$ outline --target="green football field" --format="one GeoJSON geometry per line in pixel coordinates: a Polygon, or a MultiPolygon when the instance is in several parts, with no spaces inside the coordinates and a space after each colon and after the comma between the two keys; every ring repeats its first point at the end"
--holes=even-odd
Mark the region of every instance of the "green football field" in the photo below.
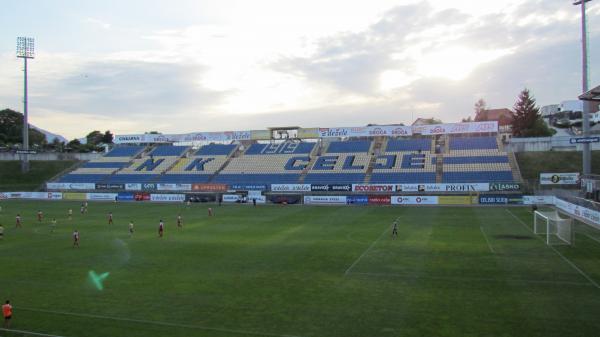
{"type": "MultiPolygon", "coordinates": [[[[191,205],[90,202],[88,215],[79,215],[79,202],[38,202],[2,201],[0,219],[6,231],[0,245],[0,300],[10,299],[15,309],[11,329],[68,337],[132,336],[267,336],[340,337],[363,336],[599,336],[600,324],[600,232],[578,223],[574,246],[547,246],[541,238],[532,234],[532,215],[529,208],[476,207],[400,207],[214,206],[215,216],[207,217],[207,205],[191,205]],[[396,241],[390,238],[390,224],[398,218],[400,232],[396,241]],[[73,248],[71,234],[76,227],[81,233],[81,248],[73,248]],[[160,218],[166,221],[165,237],[159,239],[157,229],[160,218]],[[183,229],[176,229],[175,219],[179,211],[184,219],[183,229]],[[23,228],[15,228],[15,214],[24,216],[23,228]],[[58,218],[57,231],[50,233],[50,218],[58,218]],[[130,238],[127,225],[131,219],[135,224],[135,233],[130,238]],[[114,212],[115,225],[107,225],[107,212],[114,212]],[[42,224],[35,219],[38,208],[45,213],[42,224]],[[66,216],[68,208],[72,208],[75,216],[70,222],[66,216]]],[[[31,336],[27,334],[0,331],[0,336],[31,336]]]]}

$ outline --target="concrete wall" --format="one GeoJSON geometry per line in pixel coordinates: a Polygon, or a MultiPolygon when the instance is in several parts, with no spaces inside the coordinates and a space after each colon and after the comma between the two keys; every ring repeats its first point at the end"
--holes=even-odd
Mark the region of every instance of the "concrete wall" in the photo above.
{"type": "MultiPolygon", "coordinates": [[[[100,157],[104,154],[100,153],[39,153],[28,155],[29,160],[42,161],[65,160],[80,160],[85,161],[95,159],[100,157]]],[[[23,155],[7,152],[2,152],[0,155],[0,161],[21,160],[23,155]]]]}
{"type": "MultiPolygon", "coordinates": [[[[515,152],[528,152],[551,151],[582,151],[583,144],[571,144],[569,140],[573,137],[551,137],[529,138],[516,138],[512,137],[507,145],[505,143],[505,150],[515,152]]],[[[600,143],[591,143],[591,150],[600,150],[600,143]]]]}

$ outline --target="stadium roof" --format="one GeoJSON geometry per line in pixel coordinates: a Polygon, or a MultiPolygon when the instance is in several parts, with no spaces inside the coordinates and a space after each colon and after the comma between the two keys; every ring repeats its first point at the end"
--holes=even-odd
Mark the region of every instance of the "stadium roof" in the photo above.
{"type": "Polygon", "coordinates": [[[587,92],[579,96],[580,101],[581,100],[588,101],[599,101],[600,103],[600,85],[593,88],[587,92]]]}

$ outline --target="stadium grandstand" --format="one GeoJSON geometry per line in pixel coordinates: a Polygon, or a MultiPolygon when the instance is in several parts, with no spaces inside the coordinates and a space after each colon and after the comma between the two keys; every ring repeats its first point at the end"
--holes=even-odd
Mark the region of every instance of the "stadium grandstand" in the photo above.
{"type": "Polygon", "coordinates": [[[197,148],[187,145],[168,144],[130,145],[117,146],[101,158],[86,162],[75,170],[58,178],[55,182],[72,183],[100,183],[115,184],[138,183],[169,183],[178,184],[215,183],[231,185],[242,184],[326,184],[463,183],[514,182],[519,180],[520,175],[509,154],[504,150],[497,133],[482,135],[463,134],[420,135],[396,137],[349,137],[334,139],[284,139],[232,141],[227,144],[211,143],[197,148]]]}

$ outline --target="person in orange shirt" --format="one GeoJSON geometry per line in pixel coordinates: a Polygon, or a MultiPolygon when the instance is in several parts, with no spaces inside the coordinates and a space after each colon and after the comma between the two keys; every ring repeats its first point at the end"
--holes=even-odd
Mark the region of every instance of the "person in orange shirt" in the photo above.
{"type": "Polygon", "coordinates": [[[4,318],[4,328],[6,328],[6,329],[10,328],[10,321],[12,317],[12,307],[9,300],[6,300],[6,302],[2,307],[3,314],[4,318]]]}

